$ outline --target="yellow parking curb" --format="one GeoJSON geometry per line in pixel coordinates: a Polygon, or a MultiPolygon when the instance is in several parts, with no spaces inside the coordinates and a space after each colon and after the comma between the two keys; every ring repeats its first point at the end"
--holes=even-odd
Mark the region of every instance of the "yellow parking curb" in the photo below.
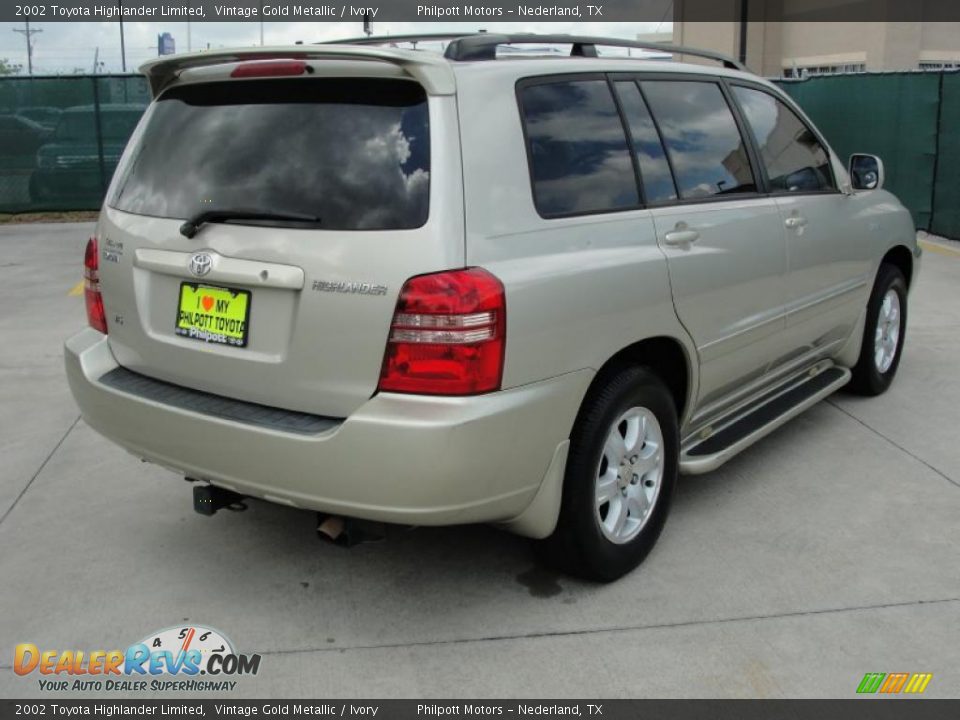
{"type": "Polygon", "coordinates": [[[920,239],[919,244],[925,251],[929,251],[938,254],[955,257],[960,257],[960,250],[927,241],[921,240],[920,239]]]}

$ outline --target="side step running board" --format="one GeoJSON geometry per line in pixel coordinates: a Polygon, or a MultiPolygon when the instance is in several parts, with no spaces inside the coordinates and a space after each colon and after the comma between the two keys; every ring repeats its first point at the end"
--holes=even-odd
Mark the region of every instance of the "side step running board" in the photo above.
{"type": "Polygon", "coordinates": [[[771,432],[814,405],[847,383],[851,376],[849,369],[832,366],[799,383],[795,382],[766,400],[707,437],[683,448],[680,457],[680,472],[686,474],[699,474],[711,471],[771,432]]]}

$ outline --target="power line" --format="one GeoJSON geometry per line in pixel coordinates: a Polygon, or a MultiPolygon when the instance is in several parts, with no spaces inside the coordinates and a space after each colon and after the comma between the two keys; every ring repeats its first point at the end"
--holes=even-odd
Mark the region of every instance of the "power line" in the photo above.
{"type": "Polygon", "coordinates": [[[12,28],[14,32],[24,35],[27,47],[28,75],[33,75],[33,65],[32,61],[33,45],[31,39],[32,35],[42,32],[42,29],[31,29],[30,26],[29,21],[25,21],[25,29],[12,28]]]}

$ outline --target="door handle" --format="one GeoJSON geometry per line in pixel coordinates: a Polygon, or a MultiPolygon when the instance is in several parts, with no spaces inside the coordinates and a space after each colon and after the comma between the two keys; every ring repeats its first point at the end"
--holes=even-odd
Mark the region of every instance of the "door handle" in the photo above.
{"type": "Polygon", "coordinates": [[[785,219],[784,224],[789,229],[797,229],[806,226],[808,222],[806,218],[801,216],[792,216],[785,219]]]}
{"type": "Polygon", "coordinates": [[[667,245],[675,246],[686,245],[694,242],[699,239],[700,233],[695,230],[685,229],[687,230],[675,230],[668,232],[664,235],[664,240],[667,245]]]}

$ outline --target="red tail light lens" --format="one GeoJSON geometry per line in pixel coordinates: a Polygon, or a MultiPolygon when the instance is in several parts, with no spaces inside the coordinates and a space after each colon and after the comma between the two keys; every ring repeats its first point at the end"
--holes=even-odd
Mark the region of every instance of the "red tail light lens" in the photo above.
{"type": "Polygon", "coordinates": [[[505,343],[505,297],[502,282],[480,267],[413,277],[406,282],[401,292],[391,326],[379,387],[383,391],[420,394],[457,395],[479,394],[499,389],[501,384],[505,343]]]}
{"type": "Polygon", "coordinates": [[[231,73],[231,77],[236,78],[271,77],[282,76],[298,76],[308,72],[308,66],[304,60],[274,60],[252,61],[239,64],[231,73]]]}
{"type": "Polygon", "coordinates": [[[91,237],[86,246],[84,260],[84,292],[88,322],[91,327],[102,333],[107,334],[107,326],[104,307],[100,288],[98,268],[98,243],[96,237],[91,237]]]}

